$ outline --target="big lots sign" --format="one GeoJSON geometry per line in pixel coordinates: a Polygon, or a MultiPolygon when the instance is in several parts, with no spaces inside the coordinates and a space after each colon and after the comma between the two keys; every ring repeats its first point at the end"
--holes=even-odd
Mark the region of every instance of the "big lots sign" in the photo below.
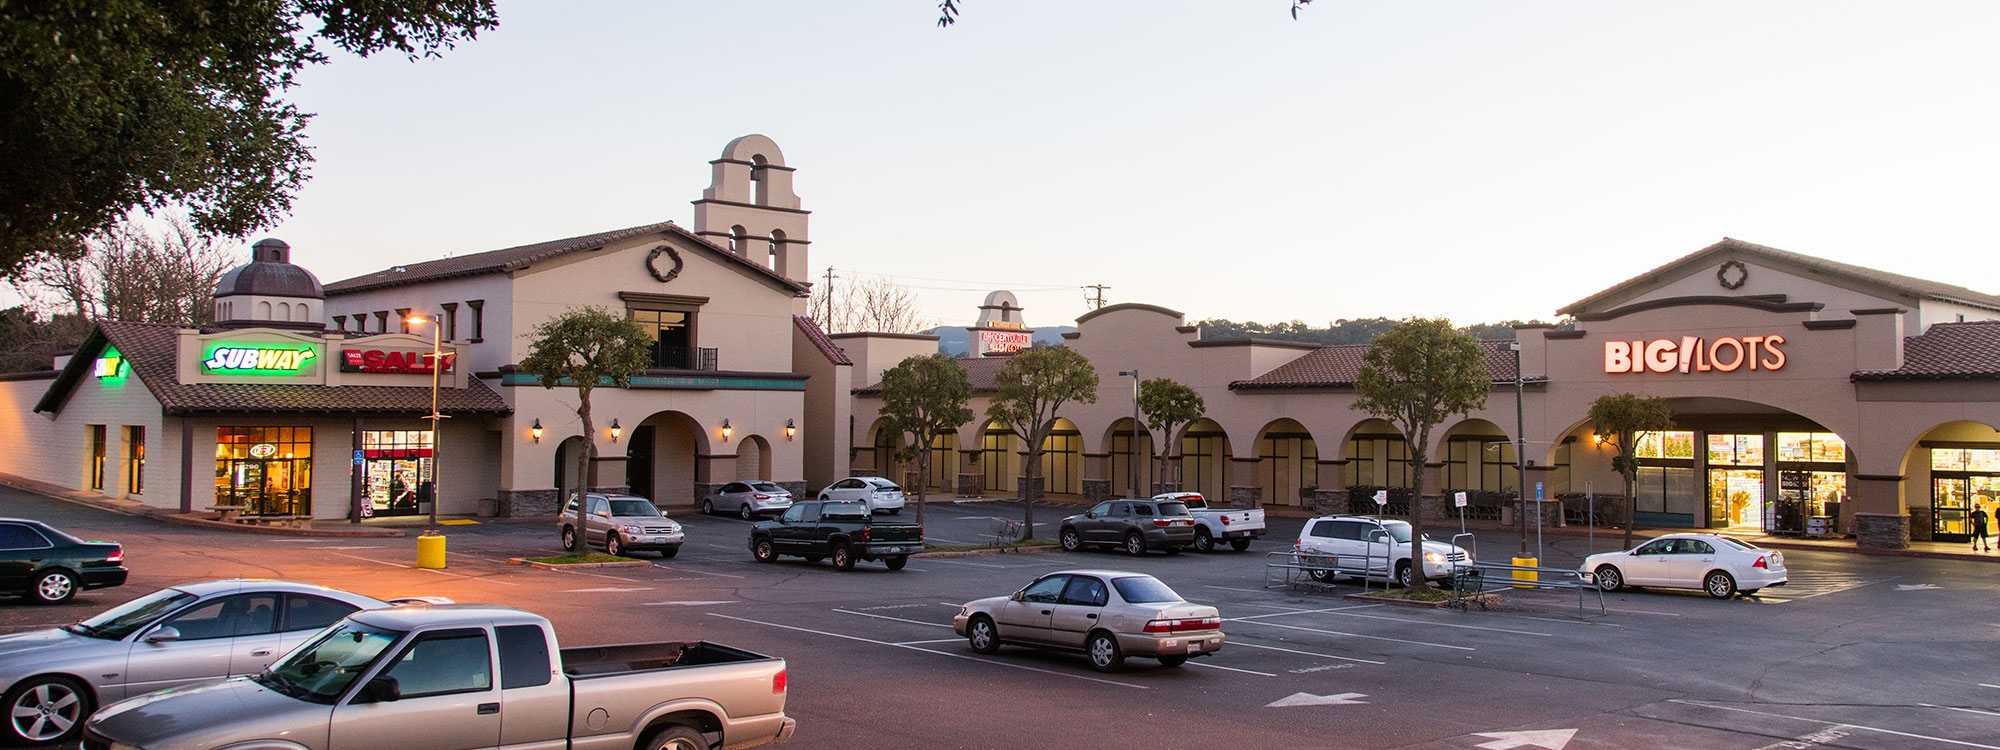
{"type": "MultiPolygon", "coordinates": [[[[341,368],[342,372],[428,374],[432,372],[429,361],[432,352],[422,351],[344,349],[342,353],[341,368]]],[[[457,354],[445,352],[440,355],[443,372],[451,372],[457,354]]]]}
{"type": "Polygon", "coordinates": [[[1710,340],[1699,337],[1686,336],[1679,339],[1663,339],[1604,342],[1604,372],[1609,373],[1665,373],[1677,371],[1682,373],[1715,371],[1730,372],[1743,368],[1750,370],[1777,370],[1784,367],[1787,357],[1779,347],[1786,342],[1781,335],[1722,337],[1710,340]]]}

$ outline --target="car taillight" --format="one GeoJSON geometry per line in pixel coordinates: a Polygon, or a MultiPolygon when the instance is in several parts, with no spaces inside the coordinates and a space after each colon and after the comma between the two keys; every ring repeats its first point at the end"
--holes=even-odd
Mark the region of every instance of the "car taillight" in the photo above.
{"type": "Polygon", "coordinates": [[[1767,556],[1760,556],[1752,565],[1753,568],[1763,568],[1768,569],[1767,562],[1767,556]]]}
{"type": "Polygon", "coordinates": [[[1143,629],[1146,633],[1171,633],[1218,629],[1220,624],[1220,617],[1209,618],[1190,618],[1166,620],[1153,620],[1147,623],[1143,629]]]}
{"type": "Polygon", "coordinates": [[[1230,519],[1226,514],[1221,517],[1221,523],[1226,526],[1230,523],[1230,519]]]}
{"type": "Polygon", "coordinates": [[[1172,525],[1173,521],[1169,519],[1157,519],[1152,522],[1158,527],[1167,527],[1172,525]]]}
{"type": "Polygon", "coordinates": [[[772,496],[765,494],[758,493],[753,495],[754,499],[761,500],[768,500],[772,496]]]}
{"type": "Polygon", "coordinates": [[[773,694],[784,694],[787,689],[787,670],[782,669],[773,676],[772,689],[773,694]]]}
{"type": "Polygon", "coordinates": [[[871,529],[870,527],[865,526],[860,529],[859,540],[864,543],[869,541],[871,529]]]}
{"type": "Polygon", "coordinates": [[[123,553],[122,548],[114,549],[107,557],[105,562],[112,563],[121,563],[123,559],[123,553]]]}

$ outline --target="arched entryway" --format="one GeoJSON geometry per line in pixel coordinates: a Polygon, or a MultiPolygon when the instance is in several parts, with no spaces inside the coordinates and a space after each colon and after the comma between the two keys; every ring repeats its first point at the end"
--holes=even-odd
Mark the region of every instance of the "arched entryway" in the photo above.
{"type": "Polygon", "coordinates": [[[734,476],[738,480],[772,480],[772,460],[769,442],[759,435],[750,435],[741,438],[736,454],[734,476]]]}
{"type": "Polygon", "coordinates": [[[959,464],[958,440],[955,431],[933,436],[929,458],[928,475],[925,480],[930,489],[948,492],[956,492],[959,464]]]}
{"type": "Polygon", "coordinates": [[[1043,441],[1040,458],[1039,475],[1046,492],[1050,494],[1077,495],[1081,493],[1081,482],[1083,469],[1082,442],[1080,432],[1075,424],[1066,418],[1058,418],[1043,441]]]}
{"type": "Polygon", "coordinates": [[[1288,418],[1281,418],[1266,425],[1259,434],[1255,481],[1265,504],[1284,506],[1310,506],[1313,491],[1319,485],[1318,450],[1311,434],[1301,423],[1288,418]]]}
{"type": "Polygon", "coordinates": [[[555,451],[552,470],[554,486],[558,496],[558,506],[576,491],[577,476],[580,470],[584,446],[582,436],[571,436],[561,440],[555,451]]]}
{"type": "Polygon", "coordinates": [[[654,413],[631,429],[626,441],[626,480],[631,493],[650,499],[657,505],[691,505],[696,501],[699,487],[709,481],[700,457],[709,454],[706,432],[694,418],[677,410],[654,413]]]}
{"type": "Polygon", "coordinates": [[[866,444],[868,454],[865,461],[856,460],[855,465],[859,471],[863,466],[873,475],[891,479],[899,484],[903,482],[899,470],[901,463],[897,455],[905,436],[886,419],[880,419],[871,427],[866,444]]]}
{"type": "Polygon", "coordinates": [[[1228,470],[1231,446],[1225,430],[1214,420],[1204,418],[1194,422],[1183,432],[1180,443],[1178,487],[1183,491],[1199,492],[1208,498],[1228,498],[1228,470]]]}
{"type": "Polygon", "coordinates": [[[1917,540],[1963,543],[1970,539],[1972,511],[1986,510],[1990,535],[1996,516],[2000,516],[2000,431],[1987,424],[1971,421],[1956,421],[1940,424],[1924,432],[1909,448],[1904,456],[1905,499],[1911,519],[1911,538],[1917,540]]]}
{"type": "Polygon", "coordinates": [[[1408,515],[1410,508],[1410,489],[1413,483],[1413,472],[1408,444],[1400,430],[1392,424],[1383,419],[1367,419],[1354,426],[1343,442],[1342,455],[1346,463],[1345,490],[1350,503],[1349,510],[1357,512],[1384,512],[1390,515],[1408,515]],[[1372,499],[1377,492],[1387,492],[1388,504],[1384,507],[1374,504],[1372,499]]]}
{"type": "Polygon", "coordinates": [[[1010,494],[1018,492],[1017,479],[1020,475],[1019,439],[1007,426],[989,421],[980,429],[981,441],[976,460],[981,475],[983,491],[1010,494]]]}
{"type": "Polygon", "coordinates": [[[1116,497],[1146,497],[1151,495],[1151,486],[1156,480],[1156,452],[1151,433],[1142,425],[1138,425],[1136,437],[1134,433],[1135,421],[1128,417],[1117,420],[1107,431],[1103,444],[1109,459],[1108,477],[1111,494],[1116,497]]]}

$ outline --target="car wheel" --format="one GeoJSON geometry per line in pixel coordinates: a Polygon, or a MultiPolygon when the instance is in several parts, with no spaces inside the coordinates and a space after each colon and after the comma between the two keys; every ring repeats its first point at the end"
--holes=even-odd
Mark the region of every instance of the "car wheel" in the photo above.
{"type": "Polygon", "coordinates": [[[647,750],[706,750],[709,746],[701,732],[694,728],[682,725],[675,725],[656,735],[647,746],[647,750]]]}
{"type": "Polygon", "coordinates": [[[1091,635],[1088,644],[1088,653],[1092,667],[1101,672],[1115,672],[1122,664],[1124,657],[1115,637],[1106,632],[1100,631],[1091,635]]]}
{"type": "Polygon", "coordinates": [[[748,521],[753,519],[754,514],[749,503],[746,502],[739,507],[738,515],[740,519],[748,521]]]}
{"type": "Polygon", "coordinates": [[[1198,527],[1196,531],[1195,540],[1193,545],[1196,551],[1207,553],[1214,551],[1215,545],[1213,538],[1209,531],[1205,528],[1198,527]]]}
{"type": "Polygon", "coordinates": [[[82,728],[84,721],[93,711],[94,701],[85,685],[71,678],[49,675],[23,680],[7,692],[5,700],[9,744],[33,744],[58,743],[74,737],[82,728]]]}
{"type": "Polygon", "coordinates": [[[672,546],[661,549],[660,553],[662,557],[670,559],[677,556],[679,548],[678,546],[672,546]]]}
{"type": "Polygon", "coordinates": [[[1171,655],[1169,656],[1160,656],[1156,658],[1163,667],[1172,668],[1183,666],[1187,662],[1188,657],[1184,655],[1171,655]]]}
{"type": "Polygon", "coordinates": [[[700,512],[704,515],[714,515],[715,511],[714,505],[712,499],[706,499],[706,497],[701,504],[700,512]]]}
{"type": "Polygon", "coordinates": [[[856,562],[848,545],[843,543],[835,546],[831,552],[831,562],[838,569],[842,571],[850,571],[854,569],[856,562]]]}
{"type": "Polygon", "coordinates": [[[1125,551],[1132,555],[1143,555],[1147,550],[1147,545],[1142,535],[1135,533],[1127,534],[1124,545],[1125,551]]]}
{"type": "Polygon", "coordinates": [[[767,563],[775,561],[777,557],[774,546],[769,538],[759,537],[752,542],[753,555],[757,561],[767,563]]]}
{"type": "Polygon", "coordinates": [[[607,533],[606,553],[612,556],[623,556],[624,551],[624,547],[617,533],[607,533]]]}
{"type": "Polygon", "coordinates": [[[1598,567],[1593,574],[1599,588],[1607,592],[1615,592],[1625,588],[1625,583],[1622,574],[1615,566],[1606,564],[1598,567]]]}
{"type": "Polygon", "coordinates": [[[1247,550],[1252,540],[1246,538],[1244,539],[1237,539],[1229,541],[1232,549],[1239,552],[1247,550]]]}
{"type": "Polygon", "coordinates": [[[1079,534],[1074,528],[1063,528],[1059,534],[1060,546],[1066,551],[1074,552],[1079,551],[1082,547],[1081,539],[1079,534]]]}
{"type": "Polygon", "coordinates": [[[1394,578],[1396,583],[1401,587],[1408,588],[1413,585],[1413,578],[1412,567],[1408,560],[1400,563],[1396,566],[1394,578]]]}
{"type": "Polygon", "coordinates": [[[1729,599],[1736,593],[1736,584],[1732,576],[1725,571],[1717,570],[1709,573],[1704,579],[1704,590],[1712,597],[1719,599],[1729,599]]]}
{"type": "Polygon", "coordinates": [[[66,570],[54,569],[41,573],[35,580],[29,596],[36,602],[43,604],[60,604],[72,598],[80,587],[76,574],[66,570]]]}
{"type": "Polygon", "coordinates": [[[884,561],[889,570],[895,571],[904,569],[907,565],[908,559],[908,555],[898,555],[885,558],[884,561]]]}
{"type": "Polygon", "coordinates": [[[992,654],[997,652],[1001,644],[994,624],[991,619],[983,615],[973,617],[967,627],[968,646],[977,653],[984,654],[992,654]]]}
{"type": "Polygon", "coordinates": [[[565,551],[574,552],[578,551],[578,544],[575,531],[573,527],[564,526],[561,533],[562,546],[565,551]]]}
{"type": "Polygon", "coordinates": [[[1320,569],[1309,570],[1309,575],[1314,581],[1323,583],[1333,581],[1338,578],[1333,571],[1320,569]]]}

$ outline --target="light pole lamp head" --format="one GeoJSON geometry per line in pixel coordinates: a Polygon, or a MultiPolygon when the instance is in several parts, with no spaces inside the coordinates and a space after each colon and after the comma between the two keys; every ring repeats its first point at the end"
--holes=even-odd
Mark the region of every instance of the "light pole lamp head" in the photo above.
{"type": "Polygon", "coordinates": [[[413,314],[404,318],[404,323],[411,326],[420,326],[429,322],[428,320],[421,315],[413,314]]]}
{"type": "Polygon", "coordinates": [[[618,442],[622,434],[622,429],[617,418],[614,419],[610,427],[610,434],[613,442],[618,442]]]}
{"type": "Polygon", "coordinates": [[[539,443],[544,433],[544,429],[537,417],[530,428],[530,433],[532,438],[535,443],[539,443]]]}

